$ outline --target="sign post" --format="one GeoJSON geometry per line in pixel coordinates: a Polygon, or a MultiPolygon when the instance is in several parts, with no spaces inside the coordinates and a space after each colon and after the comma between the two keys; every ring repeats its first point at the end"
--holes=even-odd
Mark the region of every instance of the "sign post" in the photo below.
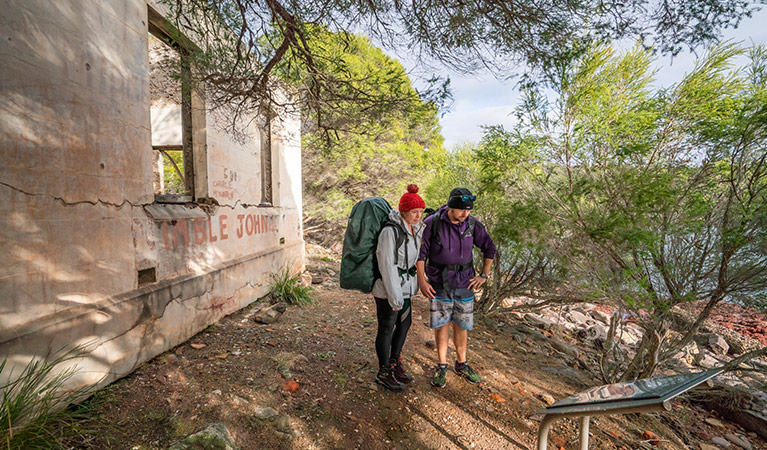
{"type": "Polygon", "coordinates": [[[580,450],[588,450],[590,417],[597,415],[612,415],[616,414],[669,411],[671,399],[704,383],[712,384],[710,380],[723,372],[722,367],[702,372],[644,379],[631,382],[599,386],[563,399],[537,412],[543,416],[538,433],[538,450],[547,450],[548,436],[553,421],[565,417],[581,417],[580,438],[580,450]]]}

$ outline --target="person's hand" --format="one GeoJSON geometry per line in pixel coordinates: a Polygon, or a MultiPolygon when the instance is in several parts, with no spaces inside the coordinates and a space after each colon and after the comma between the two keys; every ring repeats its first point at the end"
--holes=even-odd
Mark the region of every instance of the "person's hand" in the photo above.
{"type": "Polygon", "coordinates": [[[480,288],[487,280],[488,279],[479,276],[475,276],[475,277],[470,279],[469,288],[469,289],[474,290],[476,290],[480,288]]]}
{"type": "Polygon", "coordinates": [[[430,299],[434,298],[436,291],[426,279],[419,279],[418,281],[419,289],[423,295],[430,299]]]}

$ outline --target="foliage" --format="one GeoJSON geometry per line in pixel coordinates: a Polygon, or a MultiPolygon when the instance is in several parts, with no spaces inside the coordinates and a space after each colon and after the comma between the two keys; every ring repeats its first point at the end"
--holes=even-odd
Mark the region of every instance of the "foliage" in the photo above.
{"type": "Polygon", "coordinates": [[[270,288],[270,293],[273,298],[280,300],[292,305],[303,306],[309,305],[313,303],[313,289],[309,286],[302,286],[299,275],[293,274],[288,266],[271,275],[272,280],[270,288]]]}
{"type": "MultiPolygon", "coordinates": [[[[246,111],[260,113],[291,102],[279,93],[281,86],[272,78],[277,70],[294,70],[303,76],[293,78],[306,106],[317,112],[319,126],[332,126],[333,121],[323,122],[322,117],[340,109],[339,104],[356,103],[363,114],[362,122],[369,121],[367,110],[375,111],[381,97],[341,75],[347,68],[344,59],[318,45],[315,34],[322,26],[341,35],[362,32],[393,48],[404,49],[427,65],[435,61],[467,74],[490,68],[500,76],[524,72],[526,67],[535,72],[558,74],[572,56],[583,53],[587,43],[612,38],[636,38],[666,53],[675,54],[686,46],[695,47],[716,39],[721,29],[737,25],[742,17],[750,15],[753,8],[747,0],[691,0],[683,2],[655,2],[647,0],[628,2],[585,1],[562,3],[551,0],[533,3],[488,0],[464,3],[430,0],[409,2],[272,0],[264,2],[252,0],[164,0],[172,22],[179,34],[173,37],[183,44],[185,35],[195,44],[186,46],[198,79],[207,85],[209,105],[232,107],[235,117],[246,111]]],[[[450,98],[444,80],[431,76],[422,94],[437,106],[450,98]]]]}
{"type": "Polygon", "coordinates": [[[9,449],[41,449],[64,448],[63,440],[74,434],[80,434],[80,427],[85,417],[85,411],[76,406],[68,406],[84,397],[91,390],[90,386],[69,390],[65,386],[77,372],[76,366],[70,366],[62,370],[62,366],[68,365],[72,361],[83,356],[85,347],[80,346],[69,350],[59,352],[57,356],[41,359],[34,359],[27,364],[17,378],[7,370],[8,357],[4,358],[0,364],[0,377],[11,380],[1,387],[2,397],[0,404],[0,446],[9,449]]]}
{"type": "MultiPolygon", "coordinates": [[[[384,196],[394,205],[409,183],[424,185],[444,161],[445,155],[435,106],[422,100],[412,86],[410,80],[401,64],[370,44],[369,40],[360,36],[342,35],[319,30],[313,36],[317,47],[324,49],[328,60],[334,58],[344,61],[344,72],[340,74],[364,90],[381,99],[377,107],[361,112],[358,105],[348,101],[321,118],[313,110],[306,111],[303,135],[303,171],[305,179],[305,197],[306,213],[310,220],[321,222],[332,221],[342,226],[352,207],[357,201],[369,196],[384,196]],[[328,141],[319,124],[320,120],[332,125],[336,139],[328,141]]],[[[301,77],[300,71],[296,70],[291,76],[301,77]]]]}
{"type": "Polygon", "coordinates": [[[186,187],[179,173],[184,173],[184,165],[182,151],[173,151],[165,150],[163,157],[163,175],[164,193],[184,195],[186,192],[186,187]]]}
{"type": "Polygon", "coordinates": [[[528,89],[519,115],[521,126],[516,134],[489,129],[486,138],[503,141],[506,152],[481,155],[484,171],[496,164],[504,193],[548,216],[546,228],[559,230],[561,241],[547,248],[575,284],[580,284],[590,298],[617,302],[621,308],[650,311],[642,323],[646,333],[630,362],[625,355],[606,354],[602,367],[605,381],[649,376],[688,342],[718,302],[727,301],[763,305],[767,286],[767,242],[764,229],[767,222],[767,119],[766,62],[764,47],[752,48],[749,67],[731,71],[730,62],[743,52],[732,44],[714,47],[680,83],[667,90],[652,91],[651,55],[640,48],[617,56],[607,47],[595,47],[568,67],[555,86],[556,99],[552,102],[535,87],[528,89]],[[668,339],[672,307],[678,303],[705,300],[706,306],[695,322],[680,338],[668,339]]]}
{"type": "MultiPolygon", "coordinates": [[[[536,299],[538,307],[546,302],[567,300],[559,288],[564,281],[564,273],[550,253],[552,248],[561,237],[552,226],[550,219],[538,205],[537,201],[514,195],[516,187],[509,183],[509,173],[514,170],[515,163],[508,161],[511,149],[506,139],[507,135],[501,126],[485,128],[484,137],[478,145],[463,144],[450,153],[445,168],[432,181],[426,189],[430,197],[441,199],[443,204],[452,188],[459,186],[469,188],[477,197],[473,213],[483,222],[494,241],[498,251],[493,264],[493,274],[483,288],[483,292],[476,302],[476,313],[488,315],[498,311],[504,298],[517,295],[523,295],[536,299]]],[[[481,255],[476,254],[476,265],[480,265],[481,255]]],[[[570,300],[578,297],[569,289],[570,300]]]]}

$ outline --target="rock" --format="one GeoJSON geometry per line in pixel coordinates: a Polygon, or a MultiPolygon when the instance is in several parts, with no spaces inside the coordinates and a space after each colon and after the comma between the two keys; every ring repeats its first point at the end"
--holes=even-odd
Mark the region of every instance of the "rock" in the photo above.
{"type": "Polygon", "coordinates": [[[193,434],[178,442],[172,445],[168,450],[238,450],[239,448],[235,443],[228,429],[221,423],[214,423],[209,425],[201,431],[193,434]]]}
{"type": "Polygon", "coordinates": [[[762,439],[767,439],[767,394],[760,390],[740,388],[728,386],[715,386],[711,391],[711,396],[701,401],[708,409],[718,412],[724,419],[738,424],[745,429],[757,433],[762,439]]]}
{"type": "Polygon", "coordinates": [[[643,334],[642,330],[634,324],[625,324],[623,328],[623,332],[621,334],[620,332],[616,333],[620,336],[620,339],[625,345],[632,346],[636,345],[641,339],[643,334]]]}
{"type": "Polygon", "coordinates": [[[513,332],[512,335],[512,337],[516,342],[521,344],[521,343],[525,342],[526,338],[526,336],[525,335],[521,333],[517,333],[513,332]]]}
{"type": "Polygon", "coordinates": [[[594,322],[591,317],[573,308],[568,315],[570,320],[577,325],[587,325],[594,322]]]}
{"type": "Polygon", "coordinates": [[[709,348],[711,348],[715,355],[726,355],[729,350],[729,346],[725,340],[725,339],[718,335],[713,333],[708,335],[708,339],[707,344],[709,348]]]}
{"type": "Polygon", "coordinates": [[[312,278],[311,283],[314,285],[323,283],[326,279],[326,278],[319,275],[313,275],[312,278]]]}
{"type": "Polygon", "coordinates": [[[293,432],[291,421],[290,417],[286,415],[280,415],[275,421],[275,425],[278,431],[283,433],[292,434],[293,432]]]}
{"type": "Polygon", "coordinates": [[[595,325],[584,328],[580,328],[577,332],[578,337],[582,340],[589,343],[594,346],[601,348],[605,341],[607,337],[607,330],[605,326],[595,325]]]}
{"type": "Polygon", "coordinates": [[[254,408],[254,416],[262,420],[269,419],[278,415],[278,412],[272,408],[268,407],[262,407],[258,406],[254,408]]]}
{"type": "Polygon", "coordinates": [[[434,339],[430,339],[426,341],[425,340],[425,344],[426,348],[432,349],[436,349],[436,342],[434,339]]]}
{"type": "Polygon", "coordinates": [[[706,368],[711,368],[721,364],[720,362],[705,351],[703,351],[698,355],[696,357],[696,365],[706,368]]]}
{"type": "Polygon", "coordinates": [[[721,428],[725,428],[725,425],[720,421],[714,418],[707,418],[706,417],[705,422],[713,426],[721,428]]]}
{"type": "Polygon", "coordinates": [[[592,318],[607,325],[609,325],[611,317],[609,314],[600,311],[598,310],[594,309],[589,312],[592,318]]]}
{"type": "Polygon", "coordinates": [[[306,272],[303,272],[300,277],[300,283],[301,285],[306,287],[310,286],[313,282],[313,277],[310,273],[306,272]]]}
{"type": "Polygon", "coordinates": [[[556,402],[555,401],[554,397],[548,394],[542,394],[538,397],[542,400],[548,405],[551,405],[556,402]]]}
{"type": "Polygon", "coordinates": [[[746,450],[753,450],[752,444],[748,440],[743,437],[739,436],[730,433],[726,433],[725,436],[727,440],[740,447],[746,450]]]}
{"type": "Polygon", "coordinates": [[[236,408],[244,407],[250,404],[248,400],[238,396],[234,394],[229,394],[229,396],[233,406],[236,408]]]}
{"type": "Polygon", "coordinates": [[[254,314],[253,319],[255,322],[263,324],[269,324],[273,323],[277,321],[284,311],[284,304],[278,303],[277,304],[265,307],[263,307],[254,314]]]}
{"type": "Polygon", "coordinates": [[[552,327],[555,322],[546,318],[530,313],[528,313],[523,316],[523,320],[524,320],[531,325],[538,328],[544,329],[548,329],[552,327]]]}
{"type": "Polygon", "coordinates": [[[720,447],[723,448],[727,448],[731,447],[731,443],[724,438],[720,437],[714,437],[713,439],[712,437],[712,442],[716,444],[720,447]]]}
{"type": "Polygon", "coordinates": [[[551,346],[555,349],[572,357],[579,358],[579,351],[577,348],[564,343],[556,339],[550,338],[548,341],[551,346]]]}
{"type": "Polygon", "coordinates": [[[700,450],[719,450],[719,447],[703,443],[700,443],[699,446],[700,450]]]}

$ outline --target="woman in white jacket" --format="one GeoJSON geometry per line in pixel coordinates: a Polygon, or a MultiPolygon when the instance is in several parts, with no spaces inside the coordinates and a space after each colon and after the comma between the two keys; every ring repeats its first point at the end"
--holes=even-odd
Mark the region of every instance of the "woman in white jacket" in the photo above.
{"type": "Polygon", "coordinates": [[[398,210],[390,213],[389,220],[380,233],[376,253],[378,267],[381,277],[375,281],[372,292],[375,299],[378,324],[378,329],[375,344],[380,369],[375,380],[391,391],[401,391],[414,379],[403,368],[400,356],[411,322],[411,298],[418,290],[415,266],[422,240],[423,226],[421,219],[425,206],[424,200],[417,194],[418,187],[412,184],[407,187],[408,192],[401,197],[398,210]]]}

